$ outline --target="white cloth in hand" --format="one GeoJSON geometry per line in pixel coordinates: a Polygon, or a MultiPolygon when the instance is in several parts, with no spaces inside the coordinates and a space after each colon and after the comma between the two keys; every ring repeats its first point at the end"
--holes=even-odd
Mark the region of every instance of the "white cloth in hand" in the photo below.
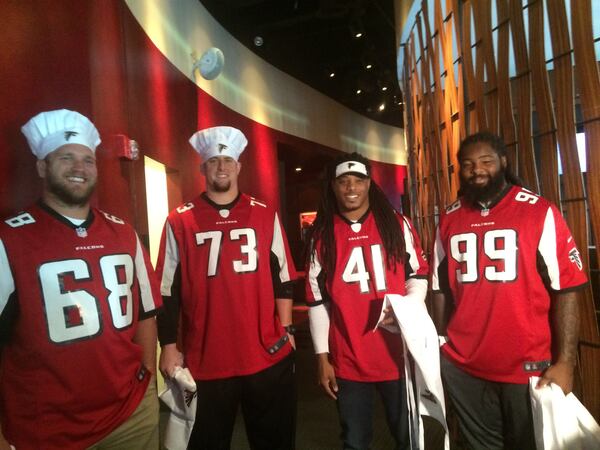
{"type": "Polygon", "coordinates": [[[165,432],[164,443],[165,448],[169,450],[185,450],[187,446],[193,427],[195,419],[197,398],[197,386],[188,368],[176,367],[171,378],[165,380],[166,386],[165,390],[159,394],[159,398],[171,409],[165,432]]]}

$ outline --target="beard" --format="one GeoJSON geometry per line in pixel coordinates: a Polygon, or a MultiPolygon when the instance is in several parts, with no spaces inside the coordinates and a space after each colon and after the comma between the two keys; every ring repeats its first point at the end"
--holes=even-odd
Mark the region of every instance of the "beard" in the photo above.
{"type": "Polygon", "coordinates": [[[211,187],[214,192],[225,193],[223,192],[228,192],[231,188],[231,182],[232,181],[228,180],[223,182],[217,181],[213,181],[215,182],[211,183],[211,187]]]}
{"type": "Polygon", "coordinates": [[[505,169],[502,169],[493,176],[489,178],[488,183],[483,186],[478,186],[470,183],[470,179],[475,177],[467,179],[461,176],[460,179],[460,190],[459,194],[465,197],[470,202],[473,204],[478,203],[485,203],[494,199],[503,189],[506,183],[505,174],[505,169]]]}
{"type": "Polygon", "coordinates": [[[71,206],[82,206],[87,205],[96,185],[94,180],[85,190],[79,191],[71,190],[64,182],[48,172],[46,180],[46,189],[66,205],[71,206]]]}

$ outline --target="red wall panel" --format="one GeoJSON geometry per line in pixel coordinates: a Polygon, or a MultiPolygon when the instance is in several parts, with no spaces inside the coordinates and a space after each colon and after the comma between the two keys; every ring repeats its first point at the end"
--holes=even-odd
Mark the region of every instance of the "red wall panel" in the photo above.
{"type": "MultiPolygon", "coordinates": [[[[204,186],[199,170],[200,160],[187,141],[197,129],[219,125],[229,125],[242,129],[250,141],[241,159],[243,166],[240,182],[241,189],[276,206],[280,199],[277,149],[282,143],[299,152],[333,151],[324,146],[274,130],[238,114],[205,93],[169,62],[149,39],[123,2],[116,0],[97,2],[63,0],[58,4],[49,0],[0,2],[0,16],[4,18],[0,33],[0,144],[0,214],[5,215],[14,212],[37,198],[39,186],[32,156],[19,129],[27,119],[41,110],[63,108],[75,109],[90,117],[99,129],[104,143],[97,153],[100,173],[97,197],[99,206],[134,223],[142,235],[147,233],[143,162],[122,160],[116,155],[112,135],[124,134],[138,141],[142,153],[165,164],[179,182],[184,201],[198,194],[204,186]]],[[[373,176],[398,207],[405,173],[405,167],[373,162],[373,176]]]]}

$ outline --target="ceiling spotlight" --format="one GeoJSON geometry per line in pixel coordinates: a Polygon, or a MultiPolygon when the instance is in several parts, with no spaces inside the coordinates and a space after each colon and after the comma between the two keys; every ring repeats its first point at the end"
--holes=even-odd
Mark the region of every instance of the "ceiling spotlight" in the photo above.
{"type": "Polygon", "coordinates": [[[365,68],[368,70],[372,68],[374,66],[370,63],[369,63],[367,64],[366,64],[365,68]]]}
{"type": "Polygon", "coordinates": [[[355,18],[357,19],[352,20],[349,25],[351,35],[355,38],[357,39],[363,37],[365,33],[364,27],[362,22],[359,18],[355,18]]]}
{"type": "Polygon", "coordinates": [[[388,87],[386,86],[382,86],[381,90],[384,92],[388,90],[388,87]]]}
{"type": "Polygon", "coordinates": [[[264,44],[264,40],[262,36],[255,36],[253,41],[255,46],[260,47],[264,44]]]}
{"type": "Polygon", "coordinates": [[[335,72],[331,71],[333,72],[330,72],[329,76],[330,78],[334,78],[335,76],[335,72]]]}
{"type": "Polygon", "coordinates": [[[302,171],[302,167],[295,167],[295,171],[297,172],[301,172],[302,171]]]}
{"type": "Polygon", "coordinates": [[[381,103],[383,104],[379,105],[378,109],[380,112],[385,110],[385,103],[381,103]]]}
{"type": "Polygon", "coordinates": [[[357,89],[356,92],[357,95],[362,93],[362,90],[361,89],[357,89]]]}

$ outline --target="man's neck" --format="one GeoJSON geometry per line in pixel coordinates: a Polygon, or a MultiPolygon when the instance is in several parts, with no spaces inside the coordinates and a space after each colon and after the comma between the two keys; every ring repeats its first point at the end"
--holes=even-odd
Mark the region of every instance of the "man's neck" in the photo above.
{"type": "Polygon", "coordinates": [[[209,199],[216,204],[221,205],[226,205],[231,203],[238,197],[239,193],[239,189],[231,189],[225,192],[221,192],[213,191],[207,189],[206,194],[209,199]]]}
{"type": "Polygon", "coordinates": [[[355,222],[362,218],[368,210],[370,206],[366,205],[368,206],[362,208],[350,211],[344,211],[339,213],[343,216],[343,217],[349,221],[354,222],[355,222]]]}
{"type": "Polygon", "coordinates": [[[61,215],[75,219],[80,219],[85,220],[89,216],[90,206],[89,202],[82,205],[68,205],[58,200],[51,195],[43,194],[42,197],[42,201],[49,207],[61,215]]]}

